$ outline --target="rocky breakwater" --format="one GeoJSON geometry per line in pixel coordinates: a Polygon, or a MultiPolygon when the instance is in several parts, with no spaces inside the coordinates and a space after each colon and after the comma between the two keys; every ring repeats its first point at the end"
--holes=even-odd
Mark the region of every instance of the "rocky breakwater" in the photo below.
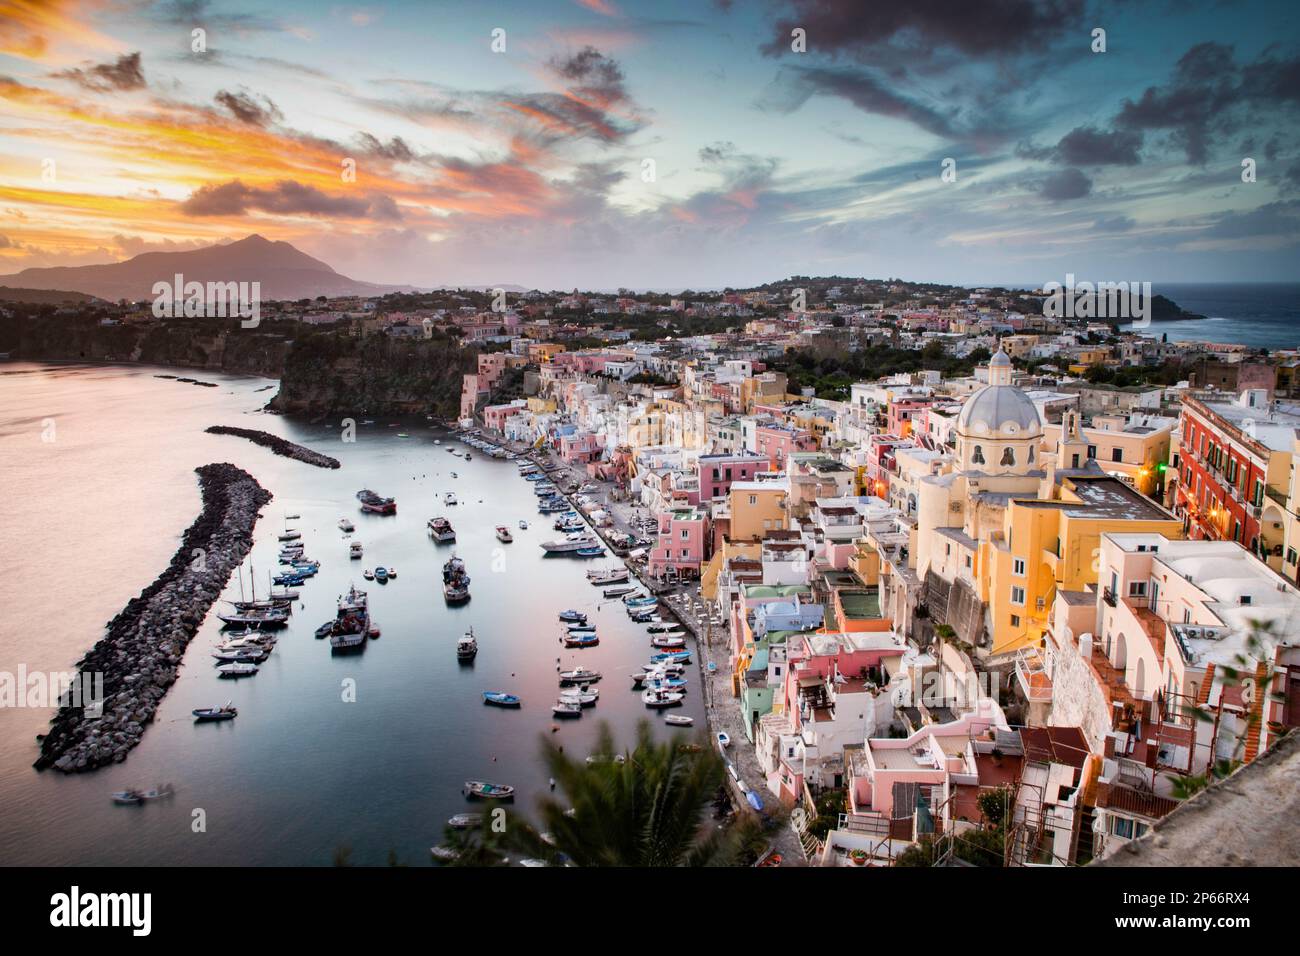
{"type": "Polygon", "coordinates": [[[101,673],[105,692],[100,716],[87,716],[81,707],[62,707],[52,720],[50,731],[41,740],[41,752],[34,765],[39,769],[51,767],[67,772],[82,772],[122,760],[139,741],[177,674],[185,649],[234,570],[251,548],[252,531],[261,509],[272,497],[250,474],[227,462],[197,467],[203,502],[202,512],[186,532],[167,569],[107,625],[107,633],[78,664],[79,673],[101,673]]]}
{"type": "Polygon", "coordinates": [[[211,426],[204,430],[211,434],[230,435],[245,438],[259,445],[269,448],[276,454],[323,468],[336,469],[342,467],[338,460],[282,438],[262,431],[229,426],[211,426]]]}

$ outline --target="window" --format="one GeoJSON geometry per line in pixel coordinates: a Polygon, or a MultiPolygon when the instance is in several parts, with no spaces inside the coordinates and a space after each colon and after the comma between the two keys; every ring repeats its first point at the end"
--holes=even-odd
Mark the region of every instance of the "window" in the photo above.
{"type": "Polygon", "coordinates": [[[1015,466],[1015,458],[1014,449],[1009,446],[1004,448],[1004,449],[1000,463],[1003,466],[1015,466]]]}
{"type": "Polygon", "coordinates": [[[1134,597],[1142,597],[1146,595],[1147,585],[1147,581],[1134,581],[1129,583],[1129,596],[1134,597]]]}
{"type": "Polygon", "coordinates": [[[972,568],[972,558],[969,554],[965,558],[965,568],[972,568]]]}
{"type": "Polygon", "coordinates": [[[1116,447],[1112,449],[1112,456],[1111,460],[1114,462],[1123,462],[1123,449],[1120,447],[1116,447]]]}
{"type": "Polygon", "coordinates": [[[1019,586],[1011,586],[1011,603],[1018,605],[1024,605],[1026,593],[1024,588],[1019,586]]]}
{"type": "Polygon", "coordinates": [[[1096,458],[1096,454],[1097,450],[1096,446],[1091,444],[1087,446],[1087,458],[1091,460],[1096,458]]]}
{"type": "Polygon", "coordinates": [[[1016,558],[1013,561],[1013,573],[1017,576],[1025,576],[1026,564],[1024,559],[1016,558]]]}
{"type": "Polygon", "coordinates": [[[1033,445],[1030,445],[1027,455],[1027,461],[1032,464],[1035,460],[1035,450],[1033,445]]]}
{"type": "Polygon", "coordinates": [[[1127,839],[1133,839],[1134,833],[1134,821],[1126,818],[1118,817],[1114,817],[1112,821],[1112,833],[1117,836],[1127,839]]]}
{"type": "Polygon", "coordinates": [[[749,495],[749,505],[756,505],[757,501],[757,495],[749,495]]]}
{"type": "Polygon", "coordinates": [[[972,457],[972,462],[976,464],[984,464],[985,460],[982,449],[982,446],[976,444],[972,457]]]}
{"type": "Polygon", "coordinates": [[[680,532],[680,536],[682,540],[689,540],[689,530],[684,528],[680,532]]]}
{"type": "Polygon", "coordinates": [[[1021,619],[1019,615],[1011,614],[1010,617],[1010,625],[1013,627],[1019,627],[1021,623],[1021,619]]]}

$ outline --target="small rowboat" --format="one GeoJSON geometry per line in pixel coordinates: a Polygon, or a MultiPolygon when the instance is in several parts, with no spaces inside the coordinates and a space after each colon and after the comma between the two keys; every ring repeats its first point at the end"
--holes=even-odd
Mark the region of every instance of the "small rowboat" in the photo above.
{"type": "Polygon", "coordinates": [[[255,675],[259,669],[257,665],[249,662],[235,662],[222,665],[216,668],[221,678],[236,678],[255,675]]]}
{"type": "Polygon", "coordinates": [[[578,668],[573,670],[560,672],[559,676],[561,684],[574,684],[595,682],[601,679],[601,673],[583,668],[578,668]]]}
{"type": "Polygon", "coordinates": [[[499,526],[495,529],[496,533],[496,537],[503,543],[510,543],[513,541],[513,537],[509,529],[504,526],[499,526]]]}
{"type": "Polygon", "coordinates": [[[322,639],[330,635],[334,622],[330,622],[327,622],[315,630],[315,637],[318,639],[322,639]]]}
{"type": "Polygon", "coordinates": [[[731,742],[729,735],[724,732],[719,732],[716,736],[718,744],[721,749],[725,749],[729,747],[731,742]]]}
{"type": "Polygon", "coordinates": [[[564,639],[563,643],[567,647],[581,648],[586,647],[592,647],[599,644],[599,637],[593,632],[587,632],[569,633],[564,639]]]}
{"type": "Polygon", "coordinates": [[[483,826],[483,815],[480,813],[462,813],[453,815],[447,822],[447,825],[453,829],[463,830],[474,829],[483,826]]]}
{"type": "Polygon", "coordinates": [[[586,623],[587,619],[587,614],[575,610],[570,609],[560,612],[558,616],[560,621],[582,624],[586,623]]]}
{"type": "Polygon", "coordinates": [[[224,707],[196,709],[191,711],[198,722],[230,720],[237,716],[238,710],[228,701],[224,707]]]}
{"type": "Polygon", "coordinates": [[[680,648],[685,646],[685,638],[680,635],[667,635],[661,634],[654,636],[651,640],[652,646],[659,648],[680,648]]]}
{"type": "Polygon", "coordinates": [[[647,628],[647,632],[651,634],[671,634],[683,632],[683,626],[677,623],[660,621],[652,624],[647,628]]]}
{"type": "Polygon", "coordinates": [[[675,726],[679,726],[688,727],[693,725],[693,718],[689,716],[672,714],[664,716],[665,723],[675,726]]]}
{"type": "Polygon", "coordinates": [[[609,598],[622,597],[636,590],[634,586],[622,586],[620,587],[613,587],[604,589],[602,593],[605,598],[609,598]]]}
{"type": "Polygon", "coordinates": [[[484,692],[482,694],[485,704],[509,708],[516,708],[521,706],[521,698],[516,695],[503,692],[484,692]]]}
{"type": "Polygon", "coordinates": [[[581,717],[582,707],[578,701],[565,699],[558,699],[552,710],[553,715],[557,718],[568,719],[581,717]]]}
{"type": "Polygon", "coordinates": [[[452,847],[443,845],[439,845],[430,848],[431,856],[435,859],[444,862],[448,862],[456,860],[459,856],[459,851],[452,847]]]}
{"type": "Polygon", "coordinates": [[[464,792],[467,797],[481,799],[512,800],[516,789],[508,785],[503,785],[480,781],[467,781],[464,786],[464,792]]]}

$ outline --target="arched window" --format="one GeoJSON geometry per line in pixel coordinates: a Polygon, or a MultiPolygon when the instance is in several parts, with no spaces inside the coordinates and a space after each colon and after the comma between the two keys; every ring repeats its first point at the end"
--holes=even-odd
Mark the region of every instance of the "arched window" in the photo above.
{"type": "Polygon", "coordinates": [[[972,462],[976,464],[984,464],[985,460],[981,445],[975,445],[972,457],[972,462]]]}
{"type": "Polygon", "coordinates": [[[1015,466],[1015,457],[1013,448],[1007,445],[1004,449],[1000,463],[1003,466],[1015,466]]]}
{"type": "Polygon", "coordinates": [[[1033,463],[1035,460],[1035,450],[1033,445],[1030,445],[1027,455],[1027,459],[1028,463],[1033,463]]]}

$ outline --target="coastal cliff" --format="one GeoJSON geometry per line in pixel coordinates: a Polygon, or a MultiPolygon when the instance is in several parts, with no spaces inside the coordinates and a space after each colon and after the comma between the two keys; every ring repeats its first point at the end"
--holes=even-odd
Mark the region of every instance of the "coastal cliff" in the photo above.
{"type": "Polygon", "coordinates": [[[278,412],[306,415],[393,415],[430,413],[445,418],[455,417],[458,408],[463,375],[475,367],[475,352],[462,348],[457,341],[445,338],[396,340],[382,336],[356,337],[332,334],[311,335],[296,341],[285,362],[280,389],[268,407],[278,412]]]}
{"type": "Polygon", "coordinates": [[[282,333],[233,327],[231,320],[210,320],[162,323],[104,325],[92,318],[56,316],[29,316],[6,321],[0,341],[0,351],[10,351],[15,357],[32,361],[72,361],[137,363],[279,377],[292,341],[282,333]]]}

